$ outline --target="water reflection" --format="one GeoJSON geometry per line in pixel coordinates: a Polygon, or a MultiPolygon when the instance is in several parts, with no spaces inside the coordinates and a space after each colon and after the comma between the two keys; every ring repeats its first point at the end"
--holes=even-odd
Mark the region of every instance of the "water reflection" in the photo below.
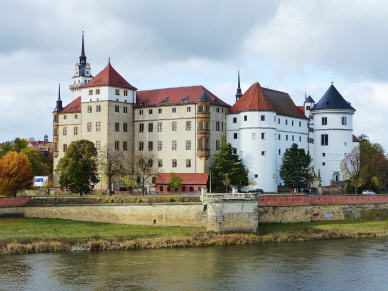
{"type": "Polygon", "coordinates": [[[184,289],[195,290],[269,290],[292,289],[318,290],[323,289],[343,290],[356,289],[383,289],[388,286],[388,257],[387,253],[388,242],[381,240],[336,240],[270,244],[242,247],[190,249],[174,249],[135,251],[81,252],[4,256],[0,257],[0,289],[32,289],[36,290],[61,289],[102,289],[109,288],[144,290],[180,290],[184,289]]]}

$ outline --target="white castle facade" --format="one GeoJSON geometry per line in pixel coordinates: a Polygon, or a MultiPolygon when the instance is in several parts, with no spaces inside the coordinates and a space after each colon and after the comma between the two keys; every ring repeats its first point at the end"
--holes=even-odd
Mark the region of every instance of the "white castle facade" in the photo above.
{"type": "MultiPolygon", "coordinates": [[[[309,95],[303,106],[296,106],[287,93],[261,87],[259,83],[254,83],[243,95],[240,88],[240,78],[238,74],[238,85],[235,104],[231,107],[203,86],[193,86],[140,91],[125,80],[109,63],[100,73],[93,77],[91,73],[91,66],[86,61],[83,35],[80,61],[76,65],[71,88],[73,101],[63,108],[59,93],[53,121],[54,134],[54,169],[72,141],[83,139],[87,139],[95,143],[97,149],[107,147],[123,153],[125,159],[131,159],[135,154],[147,152],[152,159],[151,163],[157,173],[205,173],[209,171],[209,162],[218,150],[220,141],[223,135],[242,160],[249,172],[250,188],[259,188],[267,192],[276,192],[282,181],[279,174],[284,152],[294,143],[310,153],[315,173],[319,173],[322,186],[328,186],[333,181],[341,181],[340,161],[353,149],[357,141],[353,134],[353,115],[356,111],[341,95],[332,84],[317,104],[309,95]]],[[[54,185],[58,186],[58,179],[54,175],[54,185]]],[[[155,184],[156,176],[148,183],[155,184]]],[[[101,182],[98,187],[104,188],[101,182]]]]}

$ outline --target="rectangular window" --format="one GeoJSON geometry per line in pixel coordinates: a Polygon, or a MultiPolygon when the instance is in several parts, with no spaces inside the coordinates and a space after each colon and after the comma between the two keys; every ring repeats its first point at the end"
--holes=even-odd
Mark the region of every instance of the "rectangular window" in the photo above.
{"type": "Polygon", "coordinates": [[[280,124],[280,118],[278,118],[278,124],[280,124]]]}
{"type": "Polygon", "coordinates": [[[119,141],[115,141],[115,150],[118,151],[120,147],[119,146],[119,141]]]}
{"type": "Polygon", "coordinates": [[[96,105],[96,112],[101,112],[101,105],[96,105]]]}
{"type": "Polygon", "coordinates": [[[203,112],[203,107],[201,104],[198,108],[198,112],[203,112]]]}
{"type": "Polygon", "coordinates": [[[100,95],[100,89],[96,89],[96,95],[100,95]]]}
{"type": "Polygon", "coordinates": [[[87,108],[87,112],[90,113],[92,112],[92,106],[88,106],[87,108]]]}
{"type": "Polygon", "coordinates": [[[162,109],[160,107],[158,110],[159,115],[160,114],[162,113],[162,109]]]}
{"type": "Polygon", "coordinates": [[[191,106],[187,107],[187,112],[191,112],[191,107],[189,107],[191,106]]]}
{"type": "Polygon", "coordinates": [[[218,121],[216,121],[216,131],[219,131],[220,129],[220,122],[218,121]]]}
{"type": "Polygon", "coordinates": [[[143,151],[144,149],[144,142],[140,141],[138,147],[139,151],[143,151]]]}
{"type": "Polygon", "coordinates": [[[125,106],[123,108],[123,113],[128,113],[128,108],[129,107],[125,106]]]}
{"type": "Polygon", "coordinates": [[[301,121],[299,121],[299,127],[301,127],[301,121]]]}
{"type": "Polygon", "coordinates": [[[92,131],[92,124],[93,123],[89,122],[87,124],[87,131],[90,132],[92,131]]]}
{"type": "Polygon", "coordinates": [[[342,125],[347,125],[347,120],[346,116],[343,116],[342,119],[342,125]]]}
{"type": "Polygon", "coordinates": [[[282,139],[281,138],[281,134],[278,134],[278,140],[282,139]]]}
{"type": "Polygon", "coordinates": [[[177,129],[177,122],[176,121],[172,121],[172,131],[176,131],[177,129]]]}
{"type": "Polygon", "coordinates": [[[93,90],[89,90],[89,95],[93,95],[93,90]]]}
{"type": "Polygon", "coordinates": [[[162,132],[162,122],[158,122],[157,125],[157,130],[158,132],[162,132]]]}
{"type": "Polygon", "coordinates": [[[217,114],[218,113],[220,112],[220,108],[217,107],[216,110],[217,114]]]}
{"type": "Polygon", "coordinates": [[[177,160],[176,159],[172,159],[172,166],[173,168],[177,167],[177,160]]]}
{"type": "Polygon", "coordinates": [[[158,146],[158,151],[161,151],[162,149],[162,145],[163,145],[162,141],[158,141],[158,145],[157,148],[158,146]]]}
{"type": "Polygon", "coordinates": [[[176,113],[176,108],[172,108],[172,113],[176,113]]]}
{"type": "Polygon", "coordinates": [[[292,120],[291,124],[292,122],[292,126],[294,126],[294,121],[292,120]]]}
{"type": "Polygon", "coordinates": [[[265,121],[265,115],[261,115],[261,121],[265,121]]]}
{"type": "Polygon", "coordinates": [[[207,138],[205,138],[205,148],[208,149],[209,149],[209,139],[207,138]]]}
{"type": "Polygon", "coordinates": [[[143,110],[139,110],[139,115],[143,115],[143,110]]]}
{"type": "Polygon", "coordinates": [[[299,142],[301,142],[301,136],[299,136],[299,142]]]}
{"type": "Polygon", "coordinates": [[[265,151],[262,151],[261,154],[263,156],[265,156],[265,151]]]}
{"type": "Polygon", "coordinates": [[[238,136],[237,133],[234,133],[234,139],[237,139],[238,136]]]}
{"type": "Polygon", "coordinates": [[[78,135],[78,128],[76,125],[74,128],[74,135],[78,135]]]}
{"type": "Polygon", "coordinates": [[[151,109],[149,109],[149,114],[153,114],[153,110],[151,109]]]}
{"type": "Polygon", "coordinates": [[[149,123],[148,126],[148,132],[153,132],[153,123],[149,123]]]}
{"type": "Polygon", "coordinates": [[[237,123],[237,118],[235,117],[233,117],[233,123],[237,123]]]}
{"type": "Polygon", "coordinates": [[[100,122],[96,122],[96,131],[98,131],[99,132],[101,128],[101,123],[100,122]]]}
{"type": "Polygon", "coordinates": [[[322,125],[327,125],[327,117],[322,117],[321,122],[322,125]]]}
{"type": "Polygon", "coordinates": [[[67,134],[67,127],[64,127],[63,130],[63,135],[66,136],[67,134]]]}
{"type": "Polygon", "coordinates": [[[288,135],[286,135],[286,141],[288,141],[288,135]]]}
{"type": "Polygon", "coordinates": [[[265,138],[265,133],[261,133],[261,139],[264,140],[265,138]]]}
{"type": "Polygon", "coordinates": [[[150,141],[148,143],[148,149],[149,151],[153,151],[153,143],[154,142],[150,141]]]}
{"type": "Polygon", "coordinates": [[[191,140],[186,140],[186,150],[191,150],[191,140]]]}
{"type": "Polygon", "coordinates": [[[96,141],[95,145],[97,150],[100,150],[101,147],[100,142],[101,141],[96,141]]]}
{"type": "Polygon", "coordinates": [[[119,123],[115,123],[115,132],[119,132],[120,130],[120,124],[119,123]]]}
{"type": "Polygon", "coordinates": [[[225,123],[221,122],[221,131],[224,131],[224,124],[225,123]]]}
{"type": "Polygon", "coordinates": [[[186,121],[186,131],[191,131],[191,121],[186,121]]]}
{"type": "Polygon", "coordinates": [[[127,123],[123,123],[123,132],[127,132],[128,130],[128,124],[127,123]]]}
{"type": "Polygon", "coordinates": [[[144,132],[144,123],[140,123],[139,126],[139,132],[144,132]]]}
{"type": "Polygon", "coordinates": [[[78,115],[76,113],[74,116],[75,119],[78,119],[78,115]]]}
{"type": "Polygon", "coordinates": [[[123,143],[123,151],[127,151],[127,143],[125,140],[123,143]]]}
{"type": "Polygon", "coordinates": [[[321,145],[323,146],[327,146],[328,144],[328,134],[322,134],[321,137],[321,145]]]}
{"type": "Polygon", "coordinates": [[[67,144],[63,144],[63,151],[66,152],[67,148],[67,144]]]}
{"type": "Polygon", "coordinates": [[[244,115],[244,121],[247,121],[247,115],[244,115]]]}
{"type": "Polygon", "coordinates": [[[294,141],[294,135],[292,135],[292,141],[294,141]]]}
{"type": "Polygon", "coordinates": [[[66,114],[65,116],[64,114],[63,119],[66,120],[67,118],[66,114]]]}
{"type": "Polygon", "coordinates": [[[219,150],[219,146],[220,144],[219,140],[216,140],[216,150],[219,150]]]}
{"type": "Polygon", "coordinates": [[[115,95],[120,95],[120,89],[115,89],[115,95]]]}
{"type": "Polygon", "coordinates": [[[120,110],[118,109],[120,108],[119,105],[115,105],[115,112],[119,113],[120,110]]]}
{"type": "Polygon", "coordinates": [[[158,159],[158,167],[163,167],[163,163],[162,159],[158,159]]]}
{"type": "Polygon", "coordinates": [[[198,147],[199,149],[203,149],[203,142],[202,138],[199,138],[198,141],[198,147]]]}
{"type": "Polygon", "coordinates": [[[189,168],[191,167],[191,159],[186,159],[186,167],[189,168]]]}
{"type": "Polygon", "coordinates": [[[177,142],[178,141],[174,140],[172,142],[172,150],[177,150],[177,142]]]}
{"type": "Polygon", "coordinates": [[[54,131],[53,135],[56,136],[58,136],[58,132],[56,127],[54,130],[54,131]]]}
{"type": "Polygon", "coordinates": [[[288,124],[288,120],[286,118],[285,123],[287,126],[288,124]]]}
{"type": "Polygon", "coordinates": [[[128,90],[124,90],[124,92],[123,90],[124,96],[128,96],[128,90]]]}

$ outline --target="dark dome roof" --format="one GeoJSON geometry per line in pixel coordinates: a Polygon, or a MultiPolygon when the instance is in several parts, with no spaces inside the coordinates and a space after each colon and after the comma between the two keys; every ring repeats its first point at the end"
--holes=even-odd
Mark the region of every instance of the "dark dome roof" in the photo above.
{"type": "Polygon", "coordinates": [[[202,92],[202,93],[198,101],[201,102],[209,102],[209,99],[203,87],[202,92]]]}
{"type": "Polygon", "coordinates": [[[315,103],[315,102],[311,96],[309,95],[306,99],[304,103],[315,103]]]}
{"type": "Polygon", "coordinates": [[[333,85],[331,85],[320,100],[319,101],[313,108],[312,110],[337,109],[355,110],[351,105],[350,103],[346,101],[333,85]]]}

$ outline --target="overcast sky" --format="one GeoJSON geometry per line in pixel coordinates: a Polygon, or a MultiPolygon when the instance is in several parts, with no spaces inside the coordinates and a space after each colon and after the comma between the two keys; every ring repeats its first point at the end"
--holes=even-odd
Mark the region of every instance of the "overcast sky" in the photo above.
{"type": "Polygon", "coordinates": [[[62,95],[65,105],[71,100],[71,93],[68,89],[80,53],[81,31],[85,29],[85,50],[94,76],[107,64],[108,58],[121,75],[140,90],[158,88],[197,85],[203,85],[228,103],[233,104],[236,85],[236,65],[241,68],[242,88],[244,92],[253,82],[259,82],[262,86],[288,92],[298,106],[303,104],[305,91],[318,101],[330,85],[331,79],[340,92],[357,110],[354,117],[354,131],[356,135],[367,134],[373,142],[379,142],[388,150],[388,16],[388,1],[327,0],[253,1],[204,1],[198,0],[156,1],[10,1],[1,3],[0,19],[0,142],[20,137],[42,139],[45,134],[52,136],[52,113],[57,95],[58,81],[62,84],[62,95]]]}

